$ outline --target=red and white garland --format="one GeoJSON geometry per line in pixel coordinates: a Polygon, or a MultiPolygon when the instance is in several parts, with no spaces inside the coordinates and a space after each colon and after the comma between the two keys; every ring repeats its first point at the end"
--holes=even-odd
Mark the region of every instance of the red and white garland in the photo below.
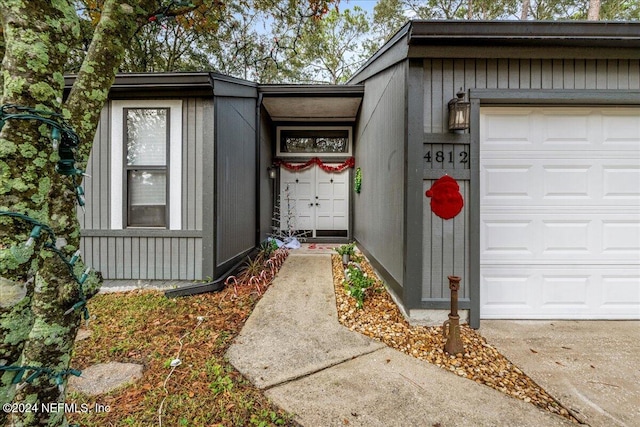
{"type": "Polygon", "coordinates": [[[286,162],[278,159],[275,163],[276,166],[281,166],[289,170],[294,171],[299,171],[307,168],[313,165],[318,165],[322,169],[327,172],[341,172],[348,168],[353,168],[355,165],[355,158],[353,157],[348,158],[345,162],[339,165],[333,166],[325,164],[320,158],[314,157],[304,163],[300,164],[294,164],[286,162]]]}

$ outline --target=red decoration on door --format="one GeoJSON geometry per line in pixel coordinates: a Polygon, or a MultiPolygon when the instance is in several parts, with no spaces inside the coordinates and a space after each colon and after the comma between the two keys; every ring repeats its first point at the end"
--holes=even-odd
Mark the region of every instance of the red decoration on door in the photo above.
{"type": "Polygon", "coordinates": [[[461,212],[464,204],[463,198],[459,191],[459,186],[456,180],[447,175],[445,175],[436,181],[429,190],[426,191],[426,196],[431,198],[430,206],[432,211],[438,216],[446,220],[453,218],[461,212]]]}
{"type": "Polygon", "coordinates": [[[327,172],[341,172],[348,168],[353,168],[355,165],[355,158],[353,157],[348,158],[344,163],[334,166],[324,164],[322,160],[317,157],[315,157],[302,164],[294,164],[286,162],[278,159],[275,163],[277,166],[281,166],[289,170],[296,171],[302,170],[307,168],[315,164],[327,172]]]}

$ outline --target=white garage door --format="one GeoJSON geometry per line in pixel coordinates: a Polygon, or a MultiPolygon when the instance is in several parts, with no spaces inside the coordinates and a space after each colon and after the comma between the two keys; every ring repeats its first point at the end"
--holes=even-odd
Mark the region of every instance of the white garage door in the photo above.
{"type": "Polygon", "coordinates": [[[604,108],[502,107],[482,109],[480,130],[481,242],[481,318],[640,319],[640,108],[604,108]]]}

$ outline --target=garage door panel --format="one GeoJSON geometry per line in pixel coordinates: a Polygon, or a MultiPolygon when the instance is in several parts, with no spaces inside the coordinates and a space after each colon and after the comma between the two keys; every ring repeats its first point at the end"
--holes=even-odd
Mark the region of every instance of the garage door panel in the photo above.
{"type": "Polygon", "coordinates": [[[640,319],[640,108],[599,108],[505,107],[482,109],[480,129],[480,220],[481,318],[497,318],[640,319]]]}
{"type": "Polygon", "coordinates": [[[535,241],[535,224],[530,220],[523,220],[519,221],[515,218],[503,219],[497,218],[495,219],[486,219],[482,221],[483,231],[481,234],[481,249],[482,253],[487,259],[508,257],[520,259],[534,259],[537,245],[535,241]]]}
{"type": "Polygon", "coordinates": [[[602,145],[608,149],[618,148],[636,150],[640,144],[640,122],[638,121],[637,114],[633,110],[623,109],[622,110],[604,111],[602,115],[602,145]]]}
{"type": "Polygon", "coordinates": [[[551,114],[540,114],[539,118],[535,116],[533,118],[535,122],[539,123],[542,130],[541,144],[537,144],[540,149],[548,150],[553,149],[561,149],[587,147],[593,144],[594,135],[591,131],[594,127],[593,123],[594,117],[578,114],[570,114],[558,112],[551,114]]]}
{"type": "Polygon", "coordinates": [[[542,257],[552,257],[564,255],[580,256],[584,257],[589,255],[590,249],[593,245],[591,239],[594,233],[589,231],[593,226],[593,222],[588,220],[546,220],[542,219],[542,241],[543,239],[542,257]]]}
{"type": "Polygon", "coordinates": [[[611,273],[604,273],[602,280],[602,305],[605,310],[617,312],[633,311],[633,309],[637,309],[640,316],[640,272],[636,269],[632,267],[625,272],[623,268],[611,273]]]}
{"type": "Polygon", "coordinates": [[[564,266],[551,266],[542,271],[535,266],[525,265],[514,265],[509,267],[488,265],[483,268],[481,302],[483,318],[531,319],[622,319],[637,318],[640,314],[640,275],[634,266],[585,266],[578,268],[568,268],[564,266]]]}
{"type": "Polygon", "coordinates": [[[500,260],[507,262],[514,260],[530,262],[566,263],[570,264],[600,262],[615,263],[640,260],[640,214],[634,219],[629,219],[631,215],[612,209],[607,212],[594,212],[586,210],[576,212],[569,210],[562,213],[555,212],[552,216],[545,212],[529,213],[503,211],[497,214],[483,214],[481,218],[481,237],[480,241],[481,259],[486,262],[500,260]]]}
{"type": "Polygon", "coordinates": [[[541,107],[535,108],[497,107],[483,110],[480,123],[483,130],[483,152],[501,151],[507,146],[511,152],[534,150],[543,151],[558,151],[579,149],[600,151],[607,150],[626,150],[637,151],[640,143],[640,127],[636,108],[550,108],[541,107]]]}
{"type": "Polygon", "coordinates": [[[634,220],[620,220],[620,221],[604,219],[601,224],[602,230],[602,244],[603,254],[611,254],[622,258],[626,256],[631,259],[640,259],[640,219],[634,220]]]}
{"type": "Polygon", "coordinates": [[[529,292],[532,287],[530,282],[531,278],[529,275],[525,275],[520,271],[504,271],[500,269],[494,270],[488,267],[482,276],[482,285],[481,304],[483,308],[483,315],[489,315],[501,313],[507,313],[515,315],[519,313],[527,312],[531,312],[536,308],[531,305],[532,297],[529,292]]]}
{"type": "Polygon", "coordinates": [[[592,174],[591,171],[592,167],[587,165],[578,165],[560,164],[556,165],[546,164],[542,166],[543,198],[568,198],[584,200],[590,198],[589,189],[589,182],[592,174]]]}
{"type": "Polygon", "coordinates": [[[525,206],[539,206],[560,207],[564,206],[609,207],[613,206],[640,207],[640,151],[635,153],[627,153],[624,158],[603,158],[597,155],[590,158],[579,158],[574,153],[574,158],[567,159],[547,158],[512,159],[483,157],[480,175],[480,188],[483,206],[503,206],[507,203],[525,206]]]}
{"type": "Polygon", "coordinates": [[[588,310],[589,304],[589,295],[591,275],[577,274],[574,271],[568,274],[546,274],[542,275],[542,283],[541,306],[549,310],[556,310],[560,308],[564,311],[570,310],[588,310]]]}
{"type": "Polygon", "coordinates": [[[534,111],[529,109],[498,109],[494,114],[481,116],[481,121],[485,130],[484,147],[487,150],[502,150],[506,146],[518,149],[525,149],[530,148],[533,144],[531,137],[533,130],[533,123],[530,115],[534,111]]]}
{"type": "Polygon", "coordinates": [[[640,204],[640,165],[635,165],[620,161],[615,164],[608,163],[602,166],[602,176],[603,198],[606,199],[626,200],[640,204]]]}
{"type": "Polygon", "coordinates": [[[484,185],[480,188],[485,199],[496,199],[500,200],[511,199],[515,199],[520,200],[533,198],[535,189],[535,182],[532,178],[532,164],[505,164],[500,164],[500,162],[491,162],[482,168],[482,176],[481,181],[484,185]]]}

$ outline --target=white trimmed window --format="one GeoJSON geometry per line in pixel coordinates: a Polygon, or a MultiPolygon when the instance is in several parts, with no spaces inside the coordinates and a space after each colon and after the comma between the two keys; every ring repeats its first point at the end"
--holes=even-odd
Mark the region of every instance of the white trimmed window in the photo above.
{"type": "Polygon", "coordinates": [[[121,229],[135,227],[149,227],[176,230],[181,228],[181,201],[182,100],[143,100],[139,101],[112,101],[112,134],[111,157],[112,168],[111,183],[111,229],[121,229]]]}

